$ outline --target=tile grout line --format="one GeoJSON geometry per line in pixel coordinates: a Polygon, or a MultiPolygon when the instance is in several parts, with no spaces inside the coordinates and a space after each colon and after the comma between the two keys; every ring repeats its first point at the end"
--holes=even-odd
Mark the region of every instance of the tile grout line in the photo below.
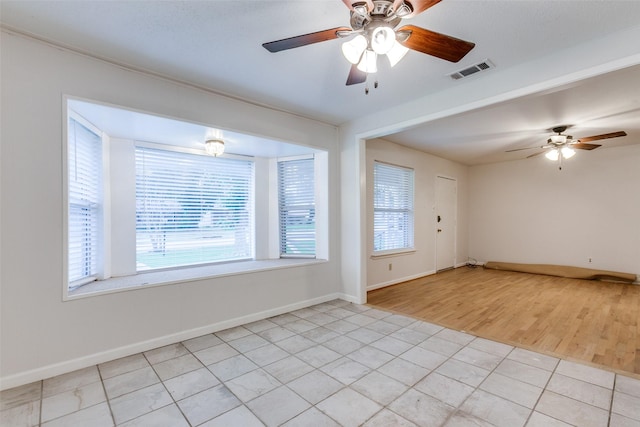
{"type": "Polygon", "coordinates": [[[112,407],[111,406],[111,400],[108,395],[107,392],[104,382],[103,376],[98,364],[95,365],[95,366],[99,376],[103,392],[104,392],[105,398],[109,411],[114,426],[116,426],[116,422],[112,407]]]}
{"type": "Polygon", "coordinates": [[[39,411],[39,419],[38,426],[42,426],[42,412],[44,396],[44,380],[40,380],[40,392],[39,411]]]}
{"type": "MultiPolygon", "coordinates": [[[[556,357],[557,361],[549,377],[545,383],[544,387],[542,387],[542,390],[535,403],[533,406],[533,408],[530,413],[525,424],[528,423],[534,413],[540,401],[556,371],[556,370],[560,363],[561,359],[557,358],[556,357]]],[[[550,417],[549,415],[543,414],[544,415],[557,420],[561,422],[565,422],[554,417],[550,417]]],[[[516,346],[514,349],[517,348],[516,346]]]]}
{"type": "MultiPolygon", "coordinates": [[[[158,378],[163,387],[170,397],[173,403],[177,408],[184,419],[190,427],[192,427],[192,424],[186,416],[171,393],[168,389],[164,380],[160,376],[155,367],[149,360],[144,351],[142,354],[143,356],[158,378]]],[[[148,413],[140,415],[134,419],[147,415],[148,413]]],[[[170,405],[169,404],[155,410],[158,410],[164,408],[170,405]]],[[[188,354],[192,354],[190,350],[186,347],[184,348],[190,353],[188,354]]],[[[181,341],[180,344],[184,346],[181,341]]],[[[166,360],[171,360],[170,358],[166,360]]],[[[154,411],[148,412],[150,413],[154,411]]]]}
{"type": "MultiPolygon", "coordinates": [[[[199,424],[204,424],[233,410],[242,406],[247,407],[248,410],[253,414],[253,413],[245,404],[232,390],[227,387],[225,383],[222,379],[217,377],[208,367],[218,362],[215,362],[210,365],[205,365],[203,361],[198,358],[188,347],[184,346],[183,342],[182,340],[179,344],[183,345],[187,351],[201,363],[204,369],[205,369],[213,375],[216,380],[220,382],[220,384],[201,391],[192,395],[193,396],[211,389],[215,388],[219,386],[226,388],[240,403],[240,405],[222,412],[214,417],[206,420],[199,424]]],[[[173,395],[167,390],[167,391],[183,416],[189,426],[193,427],[193,425],[178,403],[173,397],[173,395]]],[[[217,337],[223,343],[228,345],[228,341],[225,340],[220,337],[214,332],[210,334],[217,337]]],[[[247,330],[253,333],[253,332],[248,330],[244,325],[240,325],[234,328],[242,328],[247,330]]],[[[238,352],[238,354],[244,356],[244,352],[238,352]]],[[[231,356],[222,360],[227,360],[235,356],[231,356]]],[[[182,400],[192,396],[187,396],[180,400],[182,400]]],[[[161,381],[164,386],[164,380],[161,379],[161,381]]],[[[235,347],[234,350],[239,351],[235,347]]],[[[192,370],[188,372],[193,372],[192,370]]]]}
{"type": "Polygon", "coordinates": [[[613,404],[615,397],[615,391],[618,377],[616,373],[614,376],[614,380],[611,393],[611,397],[610,401],[608,419],[607,426],[611,426],[611,420],[613,413],[613,404]]]}

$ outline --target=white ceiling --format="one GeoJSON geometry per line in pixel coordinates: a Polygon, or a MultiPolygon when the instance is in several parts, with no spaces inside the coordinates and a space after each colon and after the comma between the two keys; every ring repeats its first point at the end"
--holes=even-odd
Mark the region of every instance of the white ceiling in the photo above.
{"type": "MultiPolygon", "coordinates": [[[[576,139],[624,130],[628,136],[592,142],[606,148],[640,143],[640,66],[634,66],[541,93],[534,94],[430,122],[411,129],[386,136],[385,139],[421,150],[427,149],[429,153],[465,164],[472,165],[520,159],[544,150],[533,150],[504,153],[507,150],[529,147],[541,147],[552,133],[550,129],[562,125],[570,126],[565,133],[576,139]]],[[[581,151],[578,155],[589,155],[581,151]]]]}
{"type": "Polygon", "coordinates": [[[318,150],[310,147],[273,140],[257,136],[209,127],[201,124],[182,121],[108,105],[69,98],[67,104],[70,110],[78,114],[98,129],[107,134],[110,138],[132,140],[139,142],[170,145],[204,152],[206,139],[222,139],[225,144],[225,153],[244,156],[273,158],[306,155],[318,152],[318,150]]]}
{"type": "MultiPolygon", "coordinates": [[[[340,53],[340,39],[270,54],[261,43],[349,24],[349,12],[341,0],[181,1],[25,1],[1,0],[0,18],[4,27],[114,62],[193,84],[223,94],[337,125],[454,88],[471,78],[481,82],[485,75],[510,69],[637,26],[640,22],[640,1],[536,0],[445,0],[412,19],[409,23],[476,43],[476,47],[461,61],[455,64],[412,51],[392,70],[382,64],[377,77],[379,87],[364,95],[364,85],[344,86],[350,66],[340,53]],[[497,67],[455,82],[446,75],[489,58],[497,67]]],[[[561,124],[576,125],[568,132],[576,137],[626,130],[628,137],[604,141],[603,146],[640,143],[640,69],[636,66],[544,93],[532,95],[474,111],[428,122],[404,131],[385,136],[389,140],[470,165],[525,157],[524,152],[504,153],[507,149],[536,145],[547,138],[549,128],[561,124]]]]}

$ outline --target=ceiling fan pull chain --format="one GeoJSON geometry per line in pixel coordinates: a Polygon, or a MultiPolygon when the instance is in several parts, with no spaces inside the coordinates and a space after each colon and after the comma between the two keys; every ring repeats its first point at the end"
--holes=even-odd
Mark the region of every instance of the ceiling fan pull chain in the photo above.
{"type": "Polygon", "coordinates": [[[560,152],[559,155],[559,170],[562,170],[563,156],[560,152]]]}
{"type": "MultiPolygon", "coordinates": [[[[369,94],[369,90],[368,83],[367,84],[365,87],[365,94],[367,95],[369,94]]],[[[376,80],[374,83],[374,89],[377,89],[379,85],[378,81],[376,80]]]]}

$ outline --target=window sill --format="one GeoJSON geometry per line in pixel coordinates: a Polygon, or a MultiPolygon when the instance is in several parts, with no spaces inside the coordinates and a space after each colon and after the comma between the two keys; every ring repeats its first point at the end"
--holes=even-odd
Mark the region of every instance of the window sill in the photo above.
{"type": "Polygon", "coordinates": [[[395,250],[380,252],[373,253],[370,257],[371,259],[375,259],[391,257],[406,255],[412,254],[416,252],[416,250],[412,248],[409,249],[395,250]]]}
{"type": "Polygon", "coordinates": [[[69,300],[131,290],[189,282],[264,271],[312,265],[327,262],[327,260],[317,259],[304,259],[282,258],[284,259],[260,260],[254,260],[204,266],[139,273],[131,276],[117,277],[99,281],[95,281],[79,287],[69,292],[64,299],[69,300]]]}

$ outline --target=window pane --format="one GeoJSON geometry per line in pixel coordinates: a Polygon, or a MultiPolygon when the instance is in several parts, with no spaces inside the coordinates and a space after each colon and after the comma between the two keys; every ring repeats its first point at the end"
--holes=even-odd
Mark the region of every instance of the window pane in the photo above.
{"type": "Polygon", "coordinates": [[[137,271],[251,258],[253,249],[252,234],[252,216],[253,162],[243,161],[155,149],[137,147],[136,153],[137,271]]]}
{"type": "Polygon", "coordinates": [[[69,284],[80,281],[85,281],[97,275],[99,242],[99,218],[101,213],[102,159],[101,137],[70,117],[68,127],[68,273],[69,284]]]}
{"type": "Polygon", "coordinates": [[[278,164],[280,239],[280,249],[281,255],[296,256],[315,256],[315,201],[314,158],[279,161],[278,164]]]}
{"type": "Polygon", "coordinates": [[[414,175],[413,170],[381,163],[375,161],[374,166],[374,251],[405,249],[413,247],[413,229],[414,225],[413,202],[413,195],[414,175]]]}

